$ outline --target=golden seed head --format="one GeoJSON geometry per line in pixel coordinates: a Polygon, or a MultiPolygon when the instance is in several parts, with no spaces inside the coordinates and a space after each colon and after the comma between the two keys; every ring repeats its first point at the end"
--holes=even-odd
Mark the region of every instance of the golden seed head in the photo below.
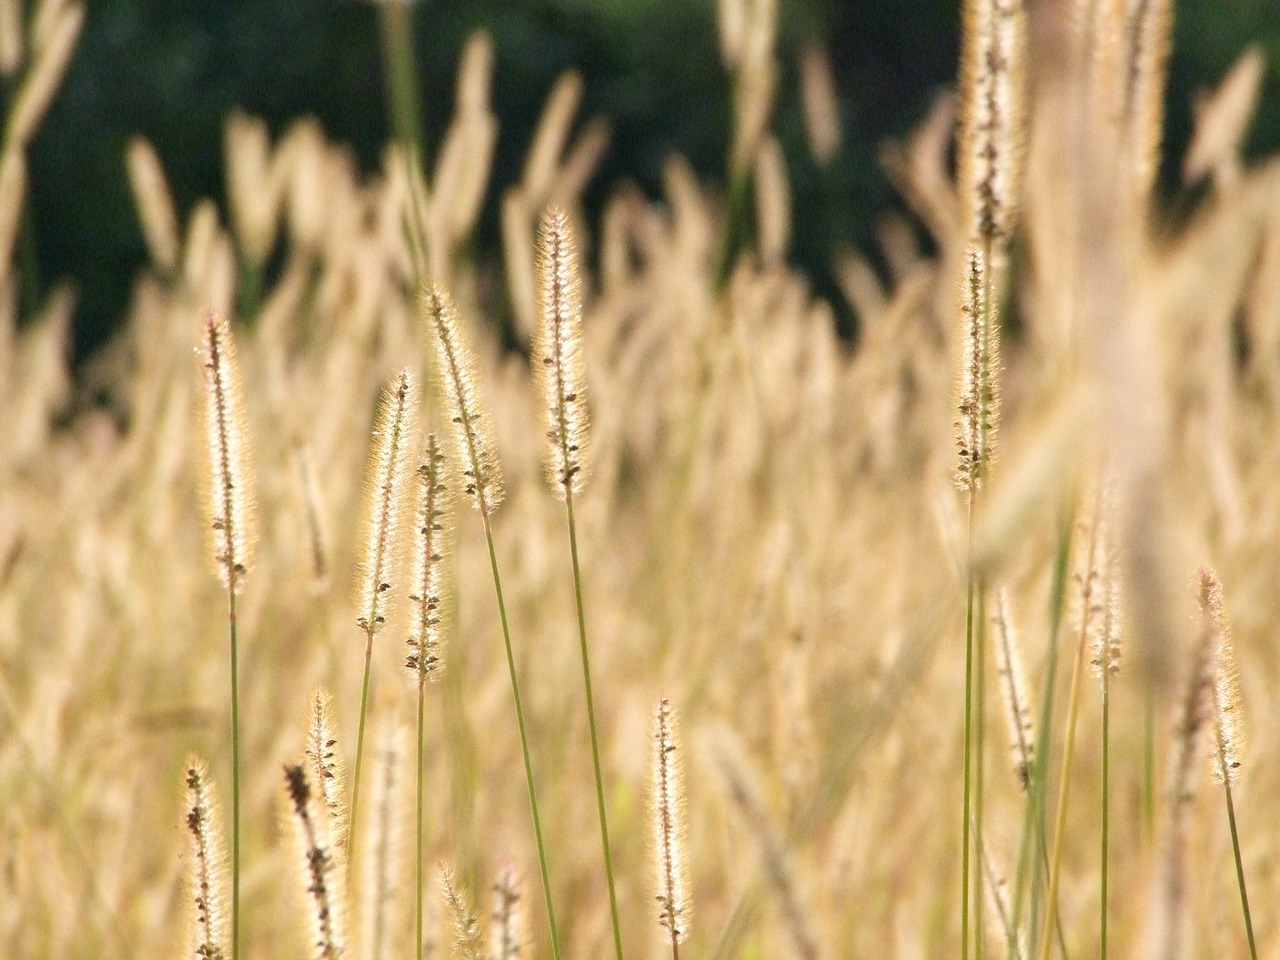
{"type": "Polygon", "coordinates": [[[242,403],[242,391],[233,339],[226,319],[210,311],[203,316],[203,334],[200,355],[203,374],[203,407],[206,432],[207,468],[204,495],[206,519],[215,566],[225,586],[230,590],[238,590],[250,566],[253,541],[253,501],[250,486],[250,463],[242,403]]]}
{"type": "Polygon", "coordinates": [[[1090,643],[1092,666],[1098,676],[1113,676],[1120,671],[1121,649],[1120,575],[1109,514],[1112,508],[1110,495],[1105,485],[1100,489],[1091,523],[1086,525],[1083,541],[1089,546],[1084,569],[1074,576],[1079,586],[1078,603],[1078,620],[1090,643]]]}
{"type": "Polygon", "coordinates": [[[1024,792],[1028,791],[1035,754],[1034,726],[1018,637],[1011,621],[1006,592],[1002,587],[996,591],[993,615],[996,662],[1002,697],[1005,706],[1014,768],[1020,787],[1024,792]]]}
{"type": "Polygon", "coordinates": [[[440,879],[441,891],[449,917],[454,929],[454,954],[464,960],[483,960],[483,951],[478,919],[464,890],[459,887],[451,871],[446,867],[442,867],[440,879]]]}
{"type": "Polygon", "coordinates": [[[491,514],[500,504],[503,497],[502,478],[487,412],[482,409],[479,400],[474,357],[464,341],[458,328],[457,311],[448,293],[439,286],[423,288],[421,306],[429,338],[434,342],[437,377],[444,407],[453,426],[456,459],[464,491],[484,514],[491,514]]]}
{"type": "Polygon", "coordinates": [[[1215,733],[1212,754],[1214,776],[1221,782],[1224,777],[1233,784],[1242,765],[1245,746],[1239,678],[1229,620],[1226,613],[1221,582],[1212,570],[1203,567],[1199,573],[1199,602],[1202,613],[1210,619],[1215,634],[1212,665],[1213,687],[1212,699],[1215,733]]]}
{"type": "Polygon", "coordinates": [[[414,531],[414,568],[411,584],[412,629],[407,641],[410,651],[406,658],[406,665],[420,683],[440,678],[442,665],[440,656],[444,627],[444,578],[449,532],[450,496],[446,478],[445,458],[434,433],[428,436],[424,458],[417,471],[416,482],[418,492],[414,531]]]}
{"type": "Polygon", "coordinates": [[[314,691],[309,701],[305,751],[309,776],[316,783],[323,802],[320,811],[327,819],[327,825],[336,853],[342,855],[345,850],[348,829],[345,793],[345,765],[336,749],[338,742],[332,707],[332,694],[322,686],[314,691]]]}
{"type": "Polygon", "coordinates": [[[678,750],[675,715],[667,697],[658,701],[653,722],[653,749],[651,769],[651,813],[657,875],[658,920],[675,944],[682,942],[688,931],[689,914],[684,835],[684,799],[682,757],[678,750]]]}
{"type": "Polygon", "coordinates": [[[958,455],[956,482],[961,489],[971,494],[982,487],[990,468],[999,420],[999,335],[994,305],[989,300],[989,266],[981,246],[973,245],[969,250],[961,307],[962,327],[962,351],[960,364],[956,423],[958,455]]]}
{"type": "Polygon", "coordinates": [[[317,960],[342,960],[345,954],[345,900],[340,857],[336,853],[324,818],[318,815],[312,789],[304,765],[285,766],[285,794],[294,827],[297,874],[306,912],[309,955],[317,960]]]}
{"type": "Polygon", "coordinates": [[[536,263],[539,319],[533,346],[533,372],[544,405],[547,444],[545,458],[547,480],[560,498],[580,491],[585,480],[584,461],[588,436],[588,415],[582,353],[582,304],[578,258],[570,224],[564,211],[554,205],[545,211],[540,221],[536,263]]]}
{"type": "Polygon", "coordinates": [[[524,941],[521,879],[513,861],[508,858],[503,860],[499,868],[497,879],[493,886],[493,903],[490,928],[490,960],[520,960],[524,941]]]}
{"type": "Polygon", "coordinates": [[[219,812],[213,798],[206,764],[194,755],[188,758],[185,779],[186,794],[185,823],[188,834],[188,895],[192,910],[191,933],[187,956],[196,960],[224,960],[228,955],[228,908],[226,859],[219,812]]]}
{"type": "Polygon", "coordinates": [[[392,379],[382,396],[374,431],[374,443],[366,480],[367,508],[365,534],[358,569],[358,625],[371,634],[376,633],[386,619],[395,574],[401,522],[400,507],[404,500],[408,473],[410,439],[413,434],[415,391],[412,379],[407,371],[402,371],[392,379]]]}
{"type": "Polygon", "coordinates": [[[968,239],[1003,244],[1011,235],[1015,220],[1022,135],[1025,70],[1025,15],[1022,0],[965,0],[963,11],[963,32],[961,66],[961,107],[958,158],[960,188],[963,196],[968,239]]]}

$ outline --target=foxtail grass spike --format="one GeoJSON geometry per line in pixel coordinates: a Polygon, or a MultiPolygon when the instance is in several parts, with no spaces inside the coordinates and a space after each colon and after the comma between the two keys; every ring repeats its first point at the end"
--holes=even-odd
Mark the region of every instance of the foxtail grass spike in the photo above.
{"type": "Polygon", "coordinates": [[[442,867],[440,880],[441,890],[447,912],[454,930],[454,956],[466,960],[484,960],[481,936],[478,919],[465,892],[459,886],[451,871],[447,868],[442,867]]]}
{"type": "Polygon", "coordinates": [[[207,447],[206,525],[216,569],[225,587],[237,592],[250,566],[254,539],[254,507],[251,486],[250,462],[243,409],[243,395],[232,334],[226,319],[210,311],[204,315],[201,354],[204,388],[204,418],[207,447]]]}
{"type": "Polygon", "coordinates": [[[493,887],[493,902],[490,927],[490,960],[519,960],[522,954],[523,942],[523,901],[522,886],[519,874],[511,860],[505,860],[499,868],[497,879],[493,887]]]}
{"type": "Polygon", "coordinates": [[[1002,587],[996,591],[993,618],[996,664],[1007,719],[1014,770],[1021,791],[1027,793],[1035,752],[1034,726],[1018,637],[1011,621],[1006,592],[1002,587]]]}
{"type": "Polygon", "coordinates": [[[679,948],[687,933],[689,918],[684,831],[684,794],[682,761],[677,739],[675,713],[666,697],[658,701],[653,722],[653,748],[651,778],[651,811],[653,838],[657,872],[658,923],[666,929],[674,960],[678,960],[679,948]]]}
{"type": "Polygon", "coordinates": [[[1230,625],[1225,608],[1221,581],[1213,571],[1204,568],[1200,573],[1200,600],[1202,611],[1211,616],[1216,634],[1213,662],[1213,698],[1215,737],[1212,768],[1215,776],[1220,783],[1225,779],[1233,786],[1243,762],[1245,742],[1241,711],[1240,685],[1230,625]]]}
{"type": "Polygon", "coordinates": [[[338,742],[332,707],[332,697],[329,691],[322,687],[313,692],[309,700],[306,751],[308,777],[314,782],[323,802],[321,809],[326,819],[336,856],[344,857],[348,829],[345,790],[345,766],[337,749],[338,742]]]}
{"type": "Polygon", "coordinates": [[[971,494],[982,487],[991,465],[999,418],[999,338],[994,306],[989,300],[990,285],[988,260],[982,248],[973,245],[969,251],[961,305],[962,327],[962,351],[959,375],[957,432],[958,462],[955,480],[961,489],[971,494]]]}
{"type": "Polygon", "coordinates": [[[439,679],[442,665],[440,655],[444,627],[443,582],[447,546],[450,500],[446,476],[446,464],[435,435],[428,436],[424,458],[417,471],[417,507],[415,516],[413,553],[414,563],[409,596],[411,607],[411,631],[407,641],[409,650],[405,663],[419,684],[439,679]]]}
{"type": "Polygon", "coordinates": [[[1142,0],[1131,7],[1127,49],[1124,61],[1127,65],[1122,110],[1123,135],[1126,139],[1135,197],[1141,201],[1149,195],[1159,168],[1159,155],[1164,123],[1165,78],[1172,38],[1174,0],[1142,0]]]}
{"type": "Polygon", "coordinates": [[[385,392],[378,411],[374,434],[375,441],[366,480],[368,501],[365,535],[358,567],[357,625],[367,634],[350,821],[349,847],[354,848],[359,825],[358,816],[365,728],[368,709],[372,648],[375,636],[385,622],[392,594],[400,530],[400,508],[404,501],[415,405],[414,384],[408,371],[401,371],[392,380],[385,392]]]}
{"type": "Polygon", "coordinates": [[[228,916],[226,858],[219,814],[213,795],[206,764],[193,755],[188,760],[185,779],[186,790],[185,823],[188,832],[187,897],[192,909],[189,942],[186,955],[190,960],[226,960],[230,955],[227,936],[228,916]]]}
{"type": "Polygon", "coordinates": [[[364,535],[358,569],[357,625],[371,636],[385,623],[397,556],[397,543],[400,531],[400,509],[404,500],[414,416],[415,390],[409,371],[400,371],[389,384],[379,406],[374,433],[375,441],[367,474],[368,505],[365,516],[364,535]]]}
{"type": "Polygon", "coordinates": [[[1013,919],[1007,880],[1003,874],[997,869],[986,843],[980,845],[979,853],[983,872],[986,879],[985,889],[989,908],[998,925],[1002,942],[1013,945],[1012,960],[1024,960],[1027,951],[1023,939],[1013,927],[1013,919]]]}
{"type": "Polygon", "coordinates": [[[964,205],[966,238],[997,246],[1007,243],[1014,227],[1023,132],[1022,125],[1025,77],[1025,15],[1022,0],[964,0],[960,80],[961,99],[958,153],[958,177],[964,205]]]}
{"type": "Polygon", "coordinates": [[[284,767],[286,797],[294,827],[296,867],[307,919],[308,955],[316,960],[342,960],[346,953],[345,902],[343,875],[326,824],[318,812],[304,765],[284,767]]]}
{"type": "Polygon", "coordinates": [[[424,289],[420,299],[428,334],[436,349],[436,366],[445,409],[453,427],[457,466],[463,479],[463,490],[483,514],[491,515],[503,499],[502,477],[487,413],[480,407],[474,357],[463,339],[459,328],[456,308],[447,292],[437,286],[424,289]]]}
{"type": "Polygon", "coordinates": [[[536,264],[539,317],[533,348],[533,371],[544,406],[547,443],[545,461],[548,481],[559,497],[579,492],[584,484],[588,434],[585,374],[583,368],[581,323],[582,319],[581,284],[577,254],[567,215],[559,207],[550,207],[543,215],[539,227],[536,264]]]}

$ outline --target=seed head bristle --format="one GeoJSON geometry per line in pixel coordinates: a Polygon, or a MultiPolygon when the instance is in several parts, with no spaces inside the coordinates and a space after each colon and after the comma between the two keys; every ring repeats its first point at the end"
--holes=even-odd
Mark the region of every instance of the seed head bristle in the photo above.
{"type": "Polygon", "coordinates": [[[400,724],[383,717],[380,726],[375,759],[373,789],[366,820],[361,829],[363,858],[360,889],[363,896],[361,915],[364,956],[370,960],[381,960],[394,955],[398,899],[402,888],[401,831],[404,803],[403,781],[404,759],[404,730],[400,724]]]}
{"type": "Polygon", "coordinates": [[[297,870],[306,912],[309,955],[317,960],[340,960],[345,952],[345,900],[342,883],[343,872],[324,818],[318,815],[305,768],[300,764],[284,768],[286,796],[295,830],[297,870]]]}
{"type": "Polygon", "coordinates": [[[964,204],[967,239],[1002,246],[1011,235],[1015,223],[1020,156],[1022,151],[1022,118],[1025,77],[1025,15],[1022,0],[965,0],[963,7],[961,70],[961,105],[958,153],[958,176],[964,204]]]}
{"type": "Polygon", "coordinates": [[[1105,485],[1100,490],[1091,522],[1085,525],[1083,542],[1089,545],[1084,569],[1074,576],[1079,586],[1078,603],[1081,628],[1089,639],[1091,651],[1091,663],[1100,679],[1105,671],[1110,677],[1119,672],[1121,663],[1121,643],[1120,578],[1110,519],[1111,503],[1110,495],[1105,485]]]}
{"type": "Polygon", "coordinates": [[[1035,752],[1034,727],[1018,638],[1010,617],[1006,591],[1002,587],[996,591],[993,615],[996,663],[1002,697],[1005,705],[1014,770],[1022,792],[1028,791],[1035,752]]]}
{"type": "Polygon", "coordinates": [[[533,346],[533,368],[538,390],[544,404],[547,442],[545,460],[547,479],[559,497],[579,492],[585,482],[585,459],[588,436],[588,416],[582,354],[582,319],[581,286],[577,253],[568,217],[561,208],[553,206],[544,211],[539,227],[536,262],[539,319],[533,346]]]}
{"type": "Polygon", "coordinates": [[[453,426],[457,466],[462,478],[462,487],[477,508],[489,515],[500,505],[503,495],[502,477],[487,413],[480,408],[474,357],[463,340],[458,326],[456,309],[448,293],[439,286],[423,288],[421,304],[428,335],[435,345],[435,360],[439,385],[447,414],[453,426]]]}
{"type": "Polygon", "coordinates": [[[1163,129],[1165,77],[1172,39],[1173,0],[1142,0],[1131,10],[1128,31],[1127,69],[1122,110],[1123,129],[1128,145],[1136,198],[1145,198],[1150,192],[1159,168],[1159,153],[1163,129]]]}
{"type": "Polygon", "coordinates": [[[1200,572],[1200,604],[1202,612],[1211,619],[1215,633],[1212,669],[1215,734],[1212,756],[1214,776],[1221,782],[1225,776],[1229,783],[1234,783],[1242,764],[1245,745],[1239,678],[1229,620],[1226,613],[1221,582],[1215,572],[1204,567],[1200,572]]]}
{"type": "Polygon", "coordinates": [[[191,932],[187,956],[193,960],[223,960],[230,955],[227,946],[228,910],[226,859],[219,812],[214,801],[206,763],[192,755],[187,762],[185,781],[186,790],[185,823],[188,833],[188,895],[192,910],[191,932]]]}
{"type": "Polygon", "coordinates": [[[465,892],[458,885],[451,871],[442,865],[440,880],[442,894],[447,912],[454,929],[454,953],[464,960],[483,960],[482,942],[478,919],[465,892]]]}
{"type": "Polygon", "coordinates": [[[1026,955],[1024,939],[1021,935],[1011,936],[1011,925],[1014,921],[1010,901],[1007,878],[997,867],[984,839],[980,851],[983,872],[986,879],[985,889],[988,897],[988,905],[998,924],[998,933],[1003,943],[1013,943],[1013,960],[1021,960],[1026,955]]]}
{"type": "Polygon", "coordinates": [[[994,305],[988,299],[988,265],[982,247],[970,246],[961,307],[963,325],[956,422],[958,455],[956,483],[962,490],[971,494],[982,487],[990,468],[999,421],[999,338],[994,305]]]}
{"type": "Polygon", "coordinates": [[[521,879],[513,861],[505,859],[499,868],[497,879],[493,887],[493,904],[490,929],[490,960],[520,960],[523,944],[523,899],[521,879]]]}
{"type": "Polygon", "coordinates": [[[204,500],[214,562],[223,583],[229,590],[237,591],[249,569],[253,542],[253,502],[250,484],[250,462],[242,403],[242,390],[233,338],[226,319],[210,311],[204,314],[200,356],[203,374],[204,420],[206,429],[207,477],[204,500]]]}
{"type": "Polygon", "coordinates": [[[357,624],[371,634],[376,632],[386,620],[397,558],[397,546],[400,533],[400,507],[404,500],[414,416],[414,386],[410,373],[401,370],[387,387],[380,404],[373,435],[374,441],[366,480],[368,501],[365,534],[358,570],[357,624]]]}
{"type": "Polygon", "coordinates": [[[416,480],[418,491],[414,533],[414,567],[411,584],[412,631],[407,640],[409,651],[405,663],[420,684],[440,678],[442,665],[440,655],[443,634],[444,560],[448,547],[450,498],[446,477],[446,462],[434,433],[428,436],[424,459],[418,468],[416,480]]]}
{"type": "Polygon", "coordinates": [[[658,923],[667,930],[672,943],[678,945],[687,935],[689,919],[684,833],[684,799],[682,757],[678,750],[675,713],[666,697],[658,700],[653,725],[653,747],[651,781],[651,814],[657,873],[657,901],[659,905],[658,923]]]}
{"type": "Polygon", "coordinates": [[[323,802],[320,812],[324,815],[336,855],[344,857],[348,830],[345,790],[345,766],[337,750],[338,740],[332,709],[332,694],[322,686],[314,691],[309,700],[306,746],[307,768],[310,777],[316,784],[323,802]]]}

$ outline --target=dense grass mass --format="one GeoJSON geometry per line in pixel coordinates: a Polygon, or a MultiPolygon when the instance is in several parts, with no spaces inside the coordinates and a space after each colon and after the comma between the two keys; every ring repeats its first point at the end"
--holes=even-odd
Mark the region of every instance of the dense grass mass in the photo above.
{"type": "MultiPolygon", "coordinates": [[[[471,243],[497,131],[488,96],[496,63],[484,35],[467,45],[447,138],[425,159],[403,128],[373,177],[306,120],[274,142],[252,117],[227,122],[228,210],[203,202],[180,224],[156,153],[138,140],[127,158],[152,265],[137,281],[124,332],[73,381],[65,363],[72,294],[61,290],[24,316],[14,239],[25,199],[25,151],[79,30],[80,2],[43,0],[26,23],[0,174],[0,905],[0,956],[68,958],[645,957],[1243,957],[1278,953],[1273,724],[1280,682],[1269,647],[1280,620],[1280,161],[1245,164],[1240,154],[1263,71],[1251,50],[1202,104],[1175,207],[1154,202],[1172,3],[965,1],[958,96],[942,95],[917,133],[883,153],[912,217],[884,220],[881,276],[862,253],[834,255],[858,337],[838,338],[832,309],[786,261],[795,237],[785,159],[771,131],[775,28],[769,4],[722,3],[720,48],[735,94],[722,193],[672,157],[659,203],[620,183],[596,223],[581,205],[608,134],[596,124],[573,136],[582,81],[567,74],[548,100],[520,180],[504,189],[502,273],[479,265],[471,243]]],[[[804,89],[815,155],[841,135],[817,50],[804,89]]],[[[389,42],[406,19],[383,15],[389,42]]]]}

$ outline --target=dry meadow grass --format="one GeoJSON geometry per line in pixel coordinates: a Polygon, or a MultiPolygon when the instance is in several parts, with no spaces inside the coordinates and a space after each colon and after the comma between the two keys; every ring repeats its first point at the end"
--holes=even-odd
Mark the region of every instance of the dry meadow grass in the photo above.
{"type": "MultiPolygon", "coordinates": [[[[1280,611],[1280,161],[1244,162],[1238,152],[1261,74],[1250,52],[1201,109],[1175,217],[1149,193],[1158,146],[1163,3],[1130,26],[1123,2],[1078,3],[1091,43],[1046,16],[1033,21],[1029,56],[995,66],[970,50],[968,81],[1013,83],[1009,171],[998,183],[1017,225],[970,225],[983,170],[949,159],[957,111],[973,124],[973,100],[943,95],[911,139],[885,148],[886,169],[912,213],[884,221],[882,278],[854,251],[836,254],[859,337],[850,343],[784,256],[791,230],[784,158],[767,129],[776,66],[767,4],[724,4],[723,52],[737,92],[727,188],[711,188],[673,157],[657,201],[620,185],[594,223],[578,203],[604,142],[603,126],[574,123],[582,81],[568,75],[552,93],[520,183],[503,186],[503,271],[476,262],[471,241],[497,127],[487,105],[493,51],[477,36],[464,56],[450,134],[420,180],[395,150],[369,175],[306,119],[272,143],[262,123],[240,115],[227,122],[228,205],[201,202],[180,222],[148,145],[130,147],[129,169],[154,262],[138,279],[123,332],[73,380],[66,361],[73,293],[56,290],[35,317],[18,317],[16,260],[5,256],[0,339],[0,957],[195,957],[186,756],[202,755],[230,837],[227,597],[207,542],[208,449],[198,348],[206,310],[228,319],[238,351],[257,540],[236,599],[241,763],[241,956],[315,956],[308,901],[282,769],[327,746],[353,772],[365,641],[373,638],[364,791],[354,827],[367,861],[312,864],[347,900],[348,957],[414,957],[413,731],[418,687],[403,661],[413,628],[408,569],[386,592],[390,614],[376,632],[356,625],[368,605],[365,477],[378,394],[402,370],[422,386],[435,381],[435,339],[419,311],[424,277],[451,291],[506,484],[502,507],[490,510],[564,957],[602,957],[613,951],[564,507],[546,486],[547,415],[528,361],[539,313],[536,224],[548,202],[563,207],[584,255],[581,353],[590,413],[589,472],[573,496],[622,946],[632,959],[670,952],[676,925],[686,958],[944,957],[981,956],[1005,955],[1008,907],[989,908],[985,888],[1021,893],[1015,955],[1059,955],[1045,876],[1070,958],[1099,953],[1102,686],[1078,655],[1118,591],[1119,670],[1109,678],[1109,946],[1115,956],[1247,957],[1228,822],[1203,725],[1214,619],[1198,616],[1196,569],[1216,569],[1232,623],[1241,694],[1220,729],[1251,732],[1232,791],[1260,956],[1279,953],[1275,717],[1280,681],[1272,652],[1280,611]],[[960,306],[976,228],[1001,320],[999,454],[956,490],[956,384],[967,333],[960,306]],[[665,788],[649,803],[654,706],[664,695],[679,714],[685,889],[654,880],[665,788]],[[976,643],[991,645],[982,696],[974,701],[973,917],[961,918],[966,607],[976,643]],[[1009,760],[1002,694],[1016,642],[1035,757],[1009,760]],[[330,690],[336,733],[309,731],[318,687],[330,690]],[[728,220],[746,211],[752,246],[727,250],[728,220]],[[1059,796],[1071,799],[1054,843],[1059,796]]],[[[442,601],[441,682],[425,686],[424,949],[428,956],[552,957],[487,546],[477,513],[457,486],[442,601]],[[441,899],[437,863],[453,869],[441,899]]],[[[79,0],[41,0],[19,77],[29,90],[77,24],[79,0]]],[[[31,119],[10,123],[0,161],[0,239],[12,250],[31,119]]],[[[821,62],[808,64],[814,144],[831,140],[821,62]]],[[[423,389],[419,423],[447,436],[454,410],[423,389]]],[[[346,801],[312,807],[304,831],[338,827],[346,801]]],[[[1003,17],[1016,4],[971,2],[970,41],[987,6],[1003,17]]]]}

